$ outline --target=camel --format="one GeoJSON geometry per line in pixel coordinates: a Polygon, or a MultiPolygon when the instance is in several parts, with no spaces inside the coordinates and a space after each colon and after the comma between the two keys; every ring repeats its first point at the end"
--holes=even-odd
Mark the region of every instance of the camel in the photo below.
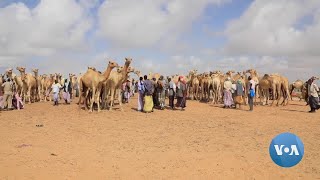
{"type": "Polygon", "coordinates": [[[285,106],[288,105],[289,101],[290,98],[291,100],[291,95],[289,91],[289,82],[288,78],[284,77],[285,76],[280,76],[281,84],[281,89],[283,97],[284,98],[282,103],[281,104],[285,106]]]}
{"type": "MultiPolygon", "coordinates": [[[[290,85],[290,95],[291,95],[293,94],[291,93],[295,90],[293,89],[297,89],[300,90],[301,94],[303,92],[304,84],[304,82],[300,80],[297,80],[291,84],[290,85]]],[[[292,96],[291,96],[291,100],[292,100],[292,96]]]]}
{"type": "Polygon", "coordinates": [[[49,96],[49,100],[51,103],[52,99],[52,96],[50,96],[52,90],[52,86],[55,80],[55,76],[54,74],[50,74],[49,77],[45,77],[43,87],[44,97],[44,101],[48,101],[47,100],[49,96]]]}
{"type": "Polygon", "coordinates": [[[33,74],[34,72],[34,77],[36,81],[35,91],[36,93],[34,99],[35,97],[35,101],[39,101],[41,100],[40,96],[41,92],[40,93],[41,89],[41,85],[40,84],[41,80],[38,74],[39,70],[40,69],[32,69],[33,74]]]}
{"type": "Polygon", "coordinates": [[[74,97],[74,93],[75,95],[74,90],[74,85],[76,81],[76,75],[71,73],[69,73],[69,82],[71,85],[71,90],[70,99],[73,99],[74,97]]]}
{"type": "Polygon", "coordinates": [[[261,92],[260,101],[262,101],[262,97],[264,97],[265,95],[266,101],[266,105],[268,105],[269,95],[269,89],[272,89],[273,100],[271,106],[273,106],[275,100],[277,100],[277,106],[279,105],[280,97],[281,99],[282,84],[284,84],[284,80],[282,79],[280,75],[275,74],[269,75],[270,74],[266,74],[258,81],[260,82],[260,86],[259,87],[261,92]]]}
{"type": "Polygon", "coordinates": [[[93,70],[89,69],[88,70],[81,78],[80,81],[80,90],[81,94],[80,99],[83,97],[84,97],[86,101],[87,95],[87,94],[84,95],[83,93],[87,93],[87,91],[89,88],[92,92],[91,102],[89,112],[92,112],[93,110],[93,104],[96,103],[97,103],[98,108],[98,112],[100,112],[100,104],[99,100],[102,87],[103,83],[108,79],[113,68],[117,67],[118,65],[116,62],[110,61],[104,73],[103,74],[99,74],[99,73],[93,70]]]}
{"type": "Polygon", "coordinates": [[[42,100],[44,100],[45,94],[45,82],[48,77],[48,75],[47,74],[43,74],[40,79],[40,91],[43,97],[42,100]]]}
{"type": "Polygon", "coordinates": [[[218,71],[216,71],[211,74],[211,78],[210,81],[212,81],[208,84],[211,84],[212,88],[212,95],[213,99],[212,104],[217,104],[219,101],[221,90],[221,88],[220,75],[218,71]]]}
{"type": "Polygon", "coordinates": [[[23,83],[24,88],[23,89],[23,93],[25,98],[24,99],[24,103],[27,99],[28,101],[28,103],[31,104],[31,92],[34,96],[35,95],[36,85],[36,80],[33,76],[33,75],[29,73],[27,75],[24,67],[17,67],[17,69],[21,74],[21,79],[23,83]]]}
{"type": "Polygon", "coordinates": [[[192,70],[194,71],[190,71],[189,76],[190,79],[189,84],[189,92],[191,96],[191,100],[195,100],[194,99],[198,100],[199,90],[199,80],[197,76],[197,70],[192,70]]]}
{"type": "Polygon", "coordinates": [[[232,70],[230,70],[226,72],[225,78],[226,78],[230,77],[232,82],[233,80],[234,82],[233,78],[233,74],[236,72],[232,70]]]}
{"type": "Polygon", "coordinates": [[[209,78],[210,80],[209,73],[205,73],[202,75],[201,84],[200,82],[201,88],[201,100],[207,101],[209,98],[209,91],[208,87],[210,86],[209,83],[209,78]]]}
{"type": "MultiPolygon", "coordinates": [[[[115,93],[116,95],[117,90],[122,88],[122,84],[127,80],[128,74],[129,72],[133,72],[134,70],[131,68],[129,68],[130,63],[131,65],[132,59],[133,58],[125,58],[125,63],[123,67],[124,68],[118,68],[117,71],[115,71],[111,72],[111,74],[109,78],[106,82],[104,87],[105,87],[103,98],[104,99],[106,100],[105,103],[108,103],[109,93],[110,95],[110,102],[109,111],[111,111],[114,105],[115,93]]],[[[121,91],[117,91],[120,93],[119,94],[118,98],[121,111],[123,111],[121,99],[121,94],[120,96],[121,91]]]]}

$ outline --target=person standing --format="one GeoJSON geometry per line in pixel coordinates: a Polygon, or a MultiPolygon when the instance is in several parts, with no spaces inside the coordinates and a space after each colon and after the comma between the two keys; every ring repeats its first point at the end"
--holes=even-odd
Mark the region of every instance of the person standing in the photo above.
{"type": "Polygon", "coordinates": [[[163,110],[165,106],[165,102],[166,88],[167,84],[166,86],[166,81],[165,81],[163,76],[160,76],[159,80],[158,81],[158,94],[159,102],[161,110],[163,110]]]}
{"type": "Polygon", "coordinates": [[[131,94],[131,83],[129,79],[128,79],[125,84],[124,89],[124,93],[125,103],[129,103],[129,101],[131,94]]]}
{"type": "Polygon", "coordinates": [[[62,88],[60,84],[59,85],[58,80],[55,80],[54,84],[52,85],[52,89],[54,102],[54,106],[58,106],[59,96],[60,89],[62,88]]]}
{"type": "Polygon", "coordinates": [[[152,96],[154,93],[154,83],[146,77],[148,76],[146,75],[145,74],[144,79],[145,92],[144,95],[144,109],[143,107],[144,112],[149,113],[149,112],[153,112],[154,105],[152,96]]]}
{"type": "Polygon", "coordinates": [[[2,85],[4,92],[3,101],[4,101],[3,105],[3,109],[7,108],[7,110],[11,110],[13,109],[12,107],[13,91],[13,84],[10,78],[8,78],[6,82],[2,84],[2,85]]]}
{"type": "Polygon", "coordinates": [[[140,111],[143,111],[144,103],[143,101],[144,97],[145,88],[144,87],[144,82],[142,77],[141,76],[138,82],[137,81],[138,85],[137,83],[138,91],[138,109],[136,110],[140,111]]]}
{"type": "Polygon", "coordinates": [[[70,104],[70,98],[71,100],[70,96],[71,97],[70,95],[72,92],[71,93],[72,89],[70,81],[69,83],[67,79],[66,78],[64,84],[62,88],[63,88],[63,97],[65,101],[66,104],[70,104]]]}
{"type": "Polygon", "coordinates": [[[186,83],[185,83],[183,78],[181,75],[178,80],[176,93],[177,93],[177,107],[181,107],[181,111],[182,109],[183,111],[186,106],[186,98],[187,92],[186,83]]]}
{"type": "Polygon", "coordinates": [[[130,86],[131,92],[130,92],[132,97],[136,96],[135,95],[136,88],[135,85],[135,81],[132,77],[132,81],[130,86]]]}
{"type": "Polygon", "coordinates": [[[168,78],[169,86],[168,85],[169,89],[168,93],[169,99],[169,105],[172,110],[174,110],[174,99],[176,91],[176,87],[175,83],[171,81],[171,78],[168,78]]]}
{"type": "Polygon", "coordinates": [[[153,100],[154,108],[157,107],[159,107],[160,104],[158,98],[158,93],[159,89],[158,88],[158,84],[156,80],[156,78],[152,78],[152,81],[154,92],[152,95],[153,100]]]}
{"type": "Polygon", "coordinates": [[[238,80],[236,84],[235,95],[234,102],[235,104],[235,108],[237,108],[237,104],[239,104],[239,108],[241,108],[241,104],[243,103],[244,87],[241,80],[238,80]]]}
{"type": "Polygon", "coordinates": [[[314,77],[312,77],[309,82],[308,92],[309,96],[309,103],[311,110],[310,109],[309,113],[314,113],[320,108],[319,101],[319,97],[318,93],[319,91],[319,87],[313,82],[317,79],[314,77]]]}
{"type": "Polygon", "coordinates": [[[232,84],[231,79],[229,76],[224,83],[224,108],[231,108],[231,107],[233,103],[231,88],[232,90],[232,84]]]}
{"type": "Polygon", "coordinates": [[[250,109],[250,111],[253,111],[253,100],[255,96],[255,84],[256,84],[254,80],[249,76],[248,79],[249,83],[248,83],[249,85],[248,90],[249,88],[248,94],[249,92],[248,97],[248,102],[250,109]]]}

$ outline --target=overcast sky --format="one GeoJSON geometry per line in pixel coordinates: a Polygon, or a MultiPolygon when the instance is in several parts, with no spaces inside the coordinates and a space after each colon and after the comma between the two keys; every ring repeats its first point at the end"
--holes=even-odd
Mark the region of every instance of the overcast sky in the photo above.
{"type": "Polygon", "coordinates": [[[84,72],[88,66],[94,66],[101,70],[105,69],[109,59],[113,59],[122,65],[125,57],[132,57],[134,67],[145,73],[152,71],[167,74],[185,73],[192,69],[197,69],[201,72],[206,71],[220,70],[224,71],[229,70],[241,71],[250,68],[256,68],[261,75],[265,73],[278,73],[288,76],[291,81],[297,79],[306,79],[313,75],[320,76],[320,0],[315,0],[0,0],[0,72],[4,71],[7,67],[26,66],[28,71],[32,68],[39,68],[41,73],[61,72],[65,74],[84,72]]]}

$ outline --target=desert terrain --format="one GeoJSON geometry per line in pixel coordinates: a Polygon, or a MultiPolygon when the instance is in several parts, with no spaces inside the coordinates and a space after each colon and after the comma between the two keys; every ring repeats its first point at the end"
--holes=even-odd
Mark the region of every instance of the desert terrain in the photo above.
{"type": "Polygon", "coordinates": [[[157,110],[153,113],[147,114],[136,111],[137,101],[136,97],[124,106],[124,113],[119,110],[88,113],[87,111],[79,109],[74,102],[70,105],[62,105],[55,107],[49,102],[43,102],[26,105],[26,109],[19,111],[0,111],[0,179],[136,179],[280,179],[307,179],[305,180],[320,179],[320,112],[312,114],[308,113],[309,109],[304,102],[292,101],[285,107],[256,106],[253,112],[247,111],[248,107],[243,106],[243,110],[225,109],[220,107],[188,100],[186,111],[157,110]],[[305,145],[305,152],[303,160],[297,166],[288,169],[282,168],[273,163],[269,155],[269,146],[272,139],[277,135],[284,132],[290,132],[299,136],[305,145]]]}

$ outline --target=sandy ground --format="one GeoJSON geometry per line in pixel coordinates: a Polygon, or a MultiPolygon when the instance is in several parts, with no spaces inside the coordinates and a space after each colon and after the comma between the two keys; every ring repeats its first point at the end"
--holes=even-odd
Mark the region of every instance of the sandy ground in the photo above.
{"type": "Polygon", "coordinates": [[[320,179],[320,112],[313,114],[306,113],[310,109],[302,102],[293,102],[287,107],[265,107],[259,106],[252,112],[226,109],[197,102],[188,101],[187,111],[156,111],[150,115],[134,111],[137,99],[133,99],[130,104],[126,105],[123,113],[118,109],[112,112],[106,111],[99,113],[95,112],[91,114],[83,110],[79,110],[76,104],[54,107],[49,103],[37,103],[30,105],[23,111],[0,112],[0,179],[163,179],[289,179],[320,179]],[[294,168],[286,169],[279,167],[271,161],[268,148],[273,137],[284,132],[293,132],[301,138],[305,146],[305,155],[301,163],[294,168]],[[37,127],[40,123],[44,127],[37,127]]]}

